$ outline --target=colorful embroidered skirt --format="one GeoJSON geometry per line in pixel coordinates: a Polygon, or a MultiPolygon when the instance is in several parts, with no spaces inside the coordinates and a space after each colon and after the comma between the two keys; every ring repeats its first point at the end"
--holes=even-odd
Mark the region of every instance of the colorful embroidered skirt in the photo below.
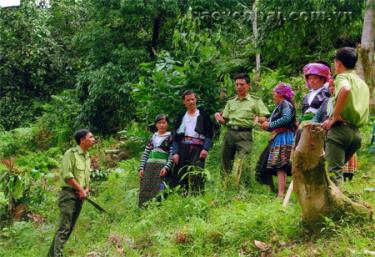
{"type": "Polygon", "coordinates": [[[160,176],[160,171],[165,165],[169,154],[162,152],[152,151],[148,159],[144,169],[144,176],[140,178],[139,206],[143,206],[145,202],[157,196],[162,186],[163,180],[160,176]]]}
{"type": "Polygon", "coordinates": [[[267,169],[272,170],[272,174],[276,175],[278,170],[282,170],[286,171],[288,175],[291,175],[291,165],[290,158],[292,150],[294,137],[294,132],[290,131],[286,131],[278,134],[276,136],[272,141],[270,147],[270,152],[268,156],[267,165],[267,169]]]}

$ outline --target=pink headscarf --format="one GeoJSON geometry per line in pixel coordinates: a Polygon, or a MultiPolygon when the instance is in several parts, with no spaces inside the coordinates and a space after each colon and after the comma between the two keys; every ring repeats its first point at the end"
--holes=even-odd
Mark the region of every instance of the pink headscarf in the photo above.
{"type": "Polygon", "coordinates": [[[295,95],[295,94],[290,85],[288,84],[283,83],[285,82],[281,82],[275,86],[274,91],[285,98],[286,99],[290,101],[292,100],[295,95]]]}
{"type": "Polygon", "coordinates": [[[326,65],[318,63],[310,63],[306,65],[305,65],[303,69],[304,74],[306,82],[307,87],[310,88],[309,83],[308,85],[307,76],[310,75],[317,75],[323,77],[325,80],[326,83],[331,77],[330,69],[326,65]]]}

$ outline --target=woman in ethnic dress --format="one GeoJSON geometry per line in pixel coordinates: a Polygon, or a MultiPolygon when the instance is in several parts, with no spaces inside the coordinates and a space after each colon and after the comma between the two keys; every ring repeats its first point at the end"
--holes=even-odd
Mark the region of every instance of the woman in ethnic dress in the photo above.
{"type": "Polygon", "coordinates": [[[172,146],[173,138],[171,132],[168,131],[168,117],[160,113],[155,119],[154,124],[157,130],[152,136],[145,148],[139,170],[140,182],[139,205],[140,207],[144,206],[146,202],[157,196],[160,191],[163,187],[163,179],[171,169],[173,163],[171,158],[172,154],[172,146]]]}
{"type": "Polygon", "coordinates": [[[278,180],[278,197],[283,197],[285,193],[287,175],[291,176],[291,167],[290,156],[292,151],[296,118],[296,113],[293,101],[294,93],[290,86],[281,82],[273,89],[273,98],[277,106],[273,111],[269,119],[261,123],[261,128],[271,132],[271,135],[269,143],[267,147],[261,156],[257,166],[257,177],[258,181],[270,185],[272,191],[273,187],[272,175],[276,175],[278,180]]]}

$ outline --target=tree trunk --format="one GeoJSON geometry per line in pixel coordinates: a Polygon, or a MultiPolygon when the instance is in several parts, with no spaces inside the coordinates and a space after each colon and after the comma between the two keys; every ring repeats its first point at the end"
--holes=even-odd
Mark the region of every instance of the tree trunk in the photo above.
{"type": "Polygon", "coordinates": [[[252,8],[253,16],[252,24],[253,36],[253,43],[256,50],[256,59],[255,76],[254,80],[257,81],[259,81],[260,77],[260,53],[258,45],[258,36],[257,17],[257,0],[254,0],[252,8]]]}
{"type": "Polygon", "coordinates": [[[303,129],[300,141],[296,147],[293,154],[292,168],[293,174],[294,191],[302,208],[302,219],[307,228],[313,231],[319,231],[320,226],[324,220],[324,216],[337,219],[346,215],[354,215],[360,218],[367,219],[371,219],[372,215],[372,209],[367,203],[361,202],[354,202],[343,194],[329,178],[325,166],[325,161],[323,156],[324,136],[324,132],[320,125],[306,125],[303,129]]]}
{"type": "Polygon", "coordinates": [[[374,97],[375,89],[375,65],[374,46],[375,34],[374,30],[375,26],[375,0],[367,0],[366,6],[366,10],[364,18],[361,42],[357,49],[358,51],[358,55],[357,70],[360,77],[365,80],[368,85],[370,89],[371,96],[374,97]]]}
{"type": "Polygon", "coordinates": [[[162,16],[162,12],[159,10],[155,11],[157,12],[154,18],[153,19],[153,30],[151,43],[150,50],[150,58],[153,60],[155,57],[155,53],[156,53],[159,41],[161,24],[162,16]]]}

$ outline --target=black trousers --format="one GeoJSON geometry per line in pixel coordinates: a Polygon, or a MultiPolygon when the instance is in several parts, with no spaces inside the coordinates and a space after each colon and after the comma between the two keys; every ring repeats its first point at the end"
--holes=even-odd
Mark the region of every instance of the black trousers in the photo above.
{"type": "Polygon", "coordinates": [[[200,145],[186,144],[179,143],[179,163],[175,166],[171,176],[171,183],[173,188],[179,185],[187,192],[191,191],[193,193],[200,193],[204,191],[205,177],[203,171],[205,163],[205,159],[200,159],[200,154],[203,148],[204,147],[200,145]]]}

